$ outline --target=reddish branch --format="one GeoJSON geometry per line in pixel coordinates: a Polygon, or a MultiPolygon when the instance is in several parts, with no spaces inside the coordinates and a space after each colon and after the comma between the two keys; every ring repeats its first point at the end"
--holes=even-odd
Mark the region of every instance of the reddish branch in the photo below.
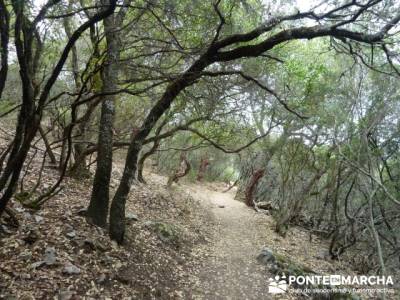
{"type": "Polygon", "coordinates": [[[206,158],[202,158],[200,164],[198,173],[197,177],[197,181],[202,181],[203,179],[208,166],[209,166],[210,163],[208,159],[206,158]]]}
{"type": "Polygon", "coordinates": [[[171,186],[173,182],[177,183],[179,180],[181,178],[187,175],[191,169],[191,166],[189,162],[186,157],[186,153],[182,153],[180,159],[180,163],[178,168],[174,173],[169,179],[167,185],[170,186],[171,186]]]}
{"type": "Polygon", "coordinates": [[[246,189],[245,194],[245,204],[250,207],[254,207],[254,198],[253,200],[254,191],[259,181],[263,176],[265,172],[265,170],[263,169],[259,169],[253,173],[252,177],[246,189]]]}

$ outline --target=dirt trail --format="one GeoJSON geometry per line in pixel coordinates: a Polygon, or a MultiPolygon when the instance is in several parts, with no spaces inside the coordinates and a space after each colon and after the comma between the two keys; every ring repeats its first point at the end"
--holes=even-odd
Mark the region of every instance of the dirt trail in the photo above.
{"type": "Polygon", "coordinates": [[[203,266],[202,274],[197,279],[196,288],[193,295],[193,299],[205,299],[209,300],[216,299],[273,299],[268,292],[268,280],[271,275],[266,271],[264,266],[257,263],[256,257],[264,246],[266,229],[265,216],[258,214],[240,202],[233,199],[233,193],[226,193],[209,190],[203,186],[189,186],[189,191],[192,196],[202,202],[206,209],[211,210],[216,223],[213,227],[213,237],[211,243],[198,251],[206,251],[209,255],[203,266]]]}
{"type": "MultiPolygon", "coordinates": [[[[314,235],[311,240],[309,231],[298,227],[292,226],[284,238],[275,232],[275,222],[271,216],[256,212],[241,202],[234,200],[235,191],[223,193],[224,187],[209,183],[199,184],[185,183],[179,186],[175,186],[178,193],[188,193],[203,205],[204,221],[198,225],[197,230],[206,232],[207,242],[198,244],[192,249],[190,273],[184,280],[190,279],[184,286],[190,286],[189,299],[222,300],[250,300],[254,299],[261,300],[287,300],[300,299],[293,293],[274,295],[268,293],[268,287],[269,279],[275,276],[267,270],[267,267],[257,262],[256,258],[263,248],[267,247],[283,258],[314,271],[319,274],[332,274],[355,275],[350,265],[346,260],[340,261],[334,261],[327,259],[327,250],[329,246],[328,242],[314,235]]],[[[160,177],[159,182],[165,182],[165,178],[160,177]]]]}

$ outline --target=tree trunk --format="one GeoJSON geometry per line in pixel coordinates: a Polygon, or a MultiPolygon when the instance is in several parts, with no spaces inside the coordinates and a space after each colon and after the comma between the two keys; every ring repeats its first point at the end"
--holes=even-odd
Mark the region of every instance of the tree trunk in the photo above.
{"type": "MultiPolygon", "coordinates": [[[[77,142],[74,143],[74,163],[69,171],[69,175],[73,177],[78,179],[83,178],[88,178],[90,175],[86,162],[85,147],[80,141],[86,141],[86,137],[87,127],[90,120],[90,115],[86,110],[85,115],[86,117],[82,120],[80,120],[79,124],[76,128],[75,136],[77,136],[79,141],[77,142]]],[[[82,86],[80,80],[80,74],[78,58],[78,53],[76,45],[71,48],[70,64],[73,72],[76,92],[79,93],[82,86]]],[[[71,18],[63,18],[63,23],[66,34],[68,38],[71,38],[73,30],[72,31],[71,18]]],[[[94,48],[94,58],[99,56],[97,49],[96,40],[91,40],[94,48]]],[[[73,0],[69,0],[68,5],[68,12],[73,12],[73,0]]],[[[77,109],[77,115],[79,115],[79,106],[77,109]]],[[[86,109],[90,108],[85,105],[86,109]]]]}
{"type": "Polygon", "coordinates": [[[13,8],[16,16],[15,23],[15,43],[20,70],[20,76],[22,87],[22,102],[20,111],[18,117],[13,145],[7,161],[6,166],[0,178],[0,216],[4,211],[15,190],[21,171],[32,141],[36,134],[40,122],[35,114],[35,91],[32,83],[33,79],[31,70],[33,70],[31,64],[33,60],[31,56],[26,56],[25,47],[32,47],[32,37],[24,36],[24,43],[22,40],[22,34],[24,25],[23,20],[24,19],[23,12],[24,4],[23,3],[13,3],[13,8]]]}
{"type": "Polygon", "coordinates": [[[97,165],[93,185],[90,203],[88,208],[87,215],[91,222],[101,227],[105,227],[107,223],[107,218],[109,203],[109,185],[111,177],[112,165],[112,147],[113,133],[112,129],[114,117],[114,101],[109,95],[106,100],[103,101],[101,113],[100,125],[100,129],[98,141],[99,146],[97,154],[97,165]]]}
{"type": "Polygon", "coordinates": [[[156,139],[153,144],[152,148],[147,152],[143,154],[140,158],[138,162],[138,169],[137,178],[139,182],[146,183],[146,182],[143,175],[144,168],[144,164],[147,158],[154,154],[159,146],[160,141],[157,139],[156,139]]]}
{"type": "MultiPolygon", "coordinates": [[[[102,104],[101,111],[100,125],[98,141],[97,164],[93,185],[91,198],[87,213],[88,219],[95,224],[102,227],[106,227],[109,204],[109,186],[111,177],[112,165],[112,161],[113,127],[115,111],[115,95],[109,95],[104,97],[102,104]]],[[[112,15],[104,20],[104,27],[107,46],[107,55],[105,65],[102,74],[102,81],[103,92],[108,93],[117,90],[118,68],[119,53],[118,28],[116,16],[112,15]]]]}
{"type": "Polygon", "coordinates": [[[9,32],[9,13],[7,9],[6,5],[3,0],[0,0],[0,59],[1,63],[0,68],[0,101],[2,94],[4,88],[7,76],[8,70],[8,54],[9,32]]]}
{"type": "Polygon", "coordinates": [[[254,192],[260,179],[264,176],[265,170],[263,169],[259,169],[253,173],[249,184],[248,185],[246,189],[245,196],[245,204],[250,207],[255,207],[255,202],[253,198],[254,192]]]}
{"type": "Polygon", "coordinates": [[[201,159],[199,168],[197,177],[197,181],[202,181],[204,178],[205,173],[210,163],[208,159],[205,157],[201,159]]]}
{"type": "Polygon", "coordinates": [[[142,141],[134,136],[133,141],[129,147],[124,170],[121,180],[115,195],[112,202],[110,210],[110,237],[116,241],[121,244],[124,240],[125,228],[125,206],[129,191],[137,169],[137,162],[140,151],[142,147],[142,141]]]}
{"type": "Polygon", "coordinates": [[[120,243],[124,241],[125,225],[125,204],[129,193],[130,187],[136,174],[138,157],[144,141],[163,114],[167,111],[178,94],[188,86],[194,83],[200,76],[200,72],[213,62],[208,59],[209,52],[202,56],[181,76],[170,84],[169,84],[160,100],[156,103],[150,111],[138,132],[133,138],[128,149],[123,175],[112,202],[110,213],[110,237],[120,243]]]}

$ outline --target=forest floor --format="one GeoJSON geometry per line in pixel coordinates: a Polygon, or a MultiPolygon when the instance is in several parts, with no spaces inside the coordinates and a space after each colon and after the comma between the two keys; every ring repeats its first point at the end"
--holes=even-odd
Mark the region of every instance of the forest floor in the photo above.
{"type": "MultiPolygon", "coordinates": [[[[256,212],[234,198],[234,191],[223,193],[224,185],[203,183],[199,184],[185,183],[166,188],[166,177],[147,173],[148,185],[137,184],[132,189],[127,206],[127,230],[125,246],[120,247],[110,240],[104,230],[87,224],[80,212],[88,205],[91,181],[67,178],[62,191],[37,211],[28,209],[14,199],[11,207],[18,217],[19,227],[14,227],[4,218],[0,222],[0,299],[208,299],[300,299],[289,295],[272,296],[267,294],[268,279],[272,276],[265,267],[257,262],[256,257],[265,246],[285,257],[308,267],[321,274],[353,274],[347,263],[327,260],[325,255],[327,244],[316,237],[309,241],[309,235],[304,229],[292,228],[285,239],[273,232],[274,222],[270,216],[256,212]]],[[[33,161],[25,176],[25,191],[35,184],[41,163],[33,161]]],[[[39,192],[47,189],[57,178],[56,170],[46,169],[41,180],[39,192]]],[[[115,165],[111,187],[115,188],[122,172],[120,165],[115,165]]]]}

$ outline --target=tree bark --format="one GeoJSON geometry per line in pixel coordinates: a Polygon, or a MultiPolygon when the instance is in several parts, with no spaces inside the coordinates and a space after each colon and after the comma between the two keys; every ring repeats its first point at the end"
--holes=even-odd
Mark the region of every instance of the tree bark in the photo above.
{"type": "MultiPolygon", "coordinates": [[[[98,142],[99,148],[97,154],[97,164],[90,203],[87,212],[87,216],[90,222],[102,227],[106,227],[109,207],[109,188],[112,170],[113,142],[113,129],[115,110],[115,95],[109,95],[104,97],[102,102],[98,142]]],[[[117,90],[118,70],[118,64],[120,48],[119,35],[119,21],[115,15],[111,15],[103,21],[104,25],[105,36],[107,44],[107,55],[105,65],[102,74],[102,87],[104,93],[108,93],[117,90]]],[[[108,4],[108,0],[105,0],[106,4],[108,4]]]]}
{"type": "Polygon", "coordinates": [[[113,199],[110,210],[110,237],[116,241],[121,244],[124,240],[125,228],[125,206],[126,202],[129,192],[131,186],[135,175],[137,167],[137,161],[140,151],[142,147],[142,141],[138,139],[134,138],[134,142],[129,147],[124,170],[120,183],[113,199]]]}
{"type": "Polygon", "coordinates": [[[147,152],[143,154],[140,158],[138,162],[138,172],[137,177],[138,181],[142,183],[146,183],[146,182],[143,175],[144,168],[144,164],[147,158],[154,154],[159,146],[160,142],[159,140],[155,140],[153,144],[151,149],[147,152]]]}
{"type": "Polygon", "coordinates": [[[8,55],[9,33],[9,14],[6,6],[3,0],[0,0],[0,57],[1,61],[0,70],[0,98],[1,100],[2,93],[5,86],[8,70],[8,55]]]}
{"type": "Polygon", "coordinates": [[[250,207],[255,207],[255,202],[253,198],[254,192],[260,179],[264,176],[265,170],[263,169],[259,169],[253,173],[249,184],[248,185],[246,189],[245,196],[245,204],[250,207]]]}
{"type": "MultiPolygon", "coordinates": [[[[89,177],[89,171],[86,163],[85,146],[80,142],[75,142],[73,146],[74,146],[74,162],[72,166],[69,171],[69,175],[78,179],[83,178],[89,177]]],[[[78,59],[78,53],[76,45],[74,45],[71,50],[70,63],[72,69],[76,92],[79,93],[81,88],[80,75],[78,59]]],[[[85,141],[86,137],[87,127],[90,120],[90,114],[85,113],[85,118],[80,120],[78,125],[75,130],[75,136],[77,136],[79,141],[85,141]]],[[[63,21],[65,32],[68,38],[71,38],[73,32],[70,17],[65,17],[63,21]]],[[[98,56],[97,46],[95,45],[97,41],[92,39],[92,43],[94,48],[94,57],[98,56]]],[[[73,11],[73,1],[69,0],[68,5],[68,13],[73,11]]],[[[80,108],[77,108],[77,115],[79,115],[80,108]]],[[[85,105],[87,111],[89,109],[88,105],[85,105]]]]}
{"type": "Polygon", "coordinates": [[[207,169],[210,163],[207,157],[202,157],[204,158],[201,158],[200,164],[197,177],[197,181],[201,181],[203,180],[207,169]]]}

